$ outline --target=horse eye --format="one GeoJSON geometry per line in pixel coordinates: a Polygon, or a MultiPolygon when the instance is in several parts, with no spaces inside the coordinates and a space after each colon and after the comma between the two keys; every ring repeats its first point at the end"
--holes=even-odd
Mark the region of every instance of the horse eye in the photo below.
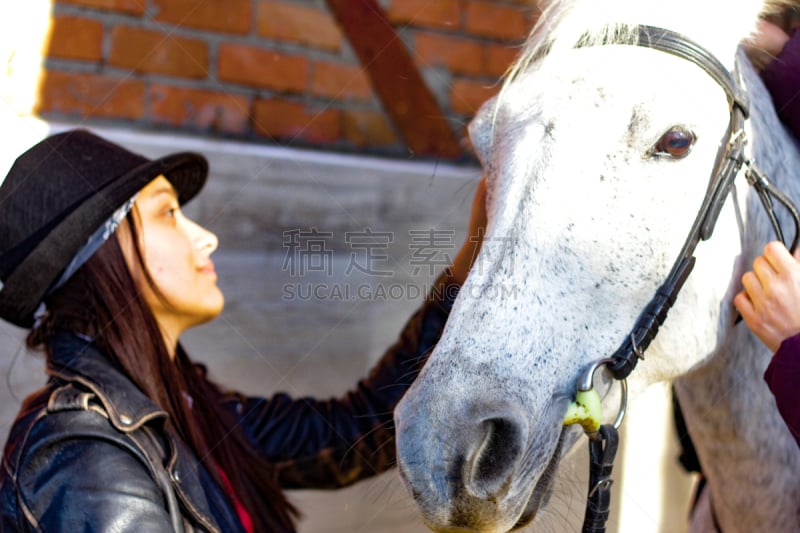
{"type": "Polygon", "coordinates": [[[651,155],[671,157],[671,158],[680,159],[687,156],[690,152],[696,138],[694,133],[684,128],[674,127],[664,134],[655,145],[651,151],[651,155]]]}

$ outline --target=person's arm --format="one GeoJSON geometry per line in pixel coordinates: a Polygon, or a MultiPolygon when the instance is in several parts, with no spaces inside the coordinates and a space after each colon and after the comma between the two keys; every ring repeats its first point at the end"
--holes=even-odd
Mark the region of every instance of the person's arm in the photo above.
{"type": "Polygon", "coordinates": [[[767,384],[775,399],[778,410],[796,441],[800,447],[800,396],[797,391],[800,386],[800,335],[795,335],[784,340],[773,357],[764,375],[767,384]]]}
{"type": "Polygon", "coordinates": [[[773,394],[779,411],[800,446],[800,347],[800,263],[793,257],[782,243],[775,241],[766,245],[764,255],[755,259],[752,271],[746,272],[742,278],[743,290],[734,298],[734,304],[749,328],[769,349],[775,353],[763,377],[773,394]]]}
{"type": "Polygon", "coordinates": [[[487,223],[486,200],[486,178],[481,178],[477,185],[472,204],[467,238],[463,245],[454,259],[448,273],[453,281],[460,285],[464,283],[477,255],[480,250],[483,236],[487,223]]]}
{"type": "Polygon", "coordinates": [[[485,184],[481,179],[474,199],[468,239],[449,268],[438,279],[423,305],[409,320],[395,344],[391,346],[365,379],[342,398],[322,401],[311,398],[294,399],[284,394],[278,394],[269,399],[236,397],[231,405],[249,439],[261,454],[276,465],[281,485],[286,488],[339,488],[386,470],[395,464],[393,409],[413,382],[439,339],[460,286],[464,281],[480,247],[485,220],[485,184]]]}
{"type": "Polygon", "coordinates": [[[800,333],[800,264],[789,252],[783,243],[774,240],[765,246],[763,255],[756,258],[753,264],[753,270],[745,273],[742,278],[743,289],[734,299],[734,304],[745,322],[754,334],[773,352],[777,351],[783,340],[800,333]]]}
{"type": "Polygon", "coordinates": [[[309,397],[296,399],[284,394],[277,394],[270,398],[238,397],[231,406],[248,438],[258,452],[276,466],[280,483],[284,488],[339,488],[386,470],[395,464],[393,409],[414,380],[440,336],[458,287],[445,282],[446,276],[441,276],[442,290],[432,293],[429,300],[409,320],[399,338],[387,351],[367,376],[341,398],[324,401],[309,397]]]}

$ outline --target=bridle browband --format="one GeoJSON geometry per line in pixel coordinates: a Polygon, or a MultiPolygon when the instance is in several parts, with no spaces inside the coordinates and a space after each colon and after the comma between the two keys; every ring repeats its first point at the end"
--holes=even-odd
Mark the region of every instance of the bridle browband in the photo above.
{"type": "MultiPolygon", "coordinates": [[[[773,208],[772,197],[787,208],[794,221],[795,233],[790,248],[794,253],[800,232],[800,215],[791,200],[769,182],[753,161],[745,157],[744,148],[746,141],[744,125],[749,115],[749,102],[733,75],[706,49],[684,36],[670,30],[640,24],[638,40],[626,43],[612,42],[602,44],[625,44],[650,48],[668,53],[696,64],[708,74],[724,89],[730,106],[729,136],[724,153],[717,159],[704,199],[680,253],[665,280],[639,316],[627,337],[611,356],[591,365],[579,380],[578,393],[585,393],[592,388],[593,374],[599,366],[605,365],[616,380],[620,380],[623,387],[623,401],[616,421],[589,432],[590,456],[589,494],[583,528],[584,533],[603,533],[610,508],[611,471],[618,441],[617,429],[624,413],[625,381],[656,335],[695,264],[694,252],[699,242],[710,238],[723,205],[733,185],[734,180],[744,165],[747,182],[755,188],[779,240],[785,240],[773,208]]],[[[577,48],[591,45],[578,43],[577,48]]]]}

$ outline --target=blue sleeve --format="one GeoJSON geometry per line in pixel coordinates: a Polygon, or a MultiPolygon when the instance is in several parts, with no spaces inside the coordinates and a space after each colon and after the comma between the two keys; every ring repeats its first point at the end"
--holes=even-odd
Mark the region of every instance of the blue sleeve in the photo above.
{"type": "Polygon", "coordinates": [[[398,339],[372,369],[368,376],[357,383],[356,387],[339,399],[321,400],[310,398],[294,399],[285,394],[278,394],[270,398],[237,398],[232,407],[250,440],[261,454],[277,466],[281,485],[287,488],[339,488],[386,470],[395,464],[393,410],[420,371],[441,334],[459,287],[440,279],[424,304],[408,321],[398,339]]]}

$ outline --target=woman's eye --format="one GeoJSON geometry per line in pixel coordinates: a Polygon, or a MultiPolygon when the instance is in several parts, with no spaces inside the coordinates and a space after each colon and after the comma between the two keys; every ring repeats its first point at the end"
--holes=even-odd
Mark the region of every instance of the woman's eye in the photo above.
{"type": "Polygon", "coordinates": [[[654,146],[651,150],[651,155],[669,157],[679,159],[687,156],[690,152],[693,145],[696,140],[695,134],[687,129],[675,127],[666,132],[654,146]]]}

